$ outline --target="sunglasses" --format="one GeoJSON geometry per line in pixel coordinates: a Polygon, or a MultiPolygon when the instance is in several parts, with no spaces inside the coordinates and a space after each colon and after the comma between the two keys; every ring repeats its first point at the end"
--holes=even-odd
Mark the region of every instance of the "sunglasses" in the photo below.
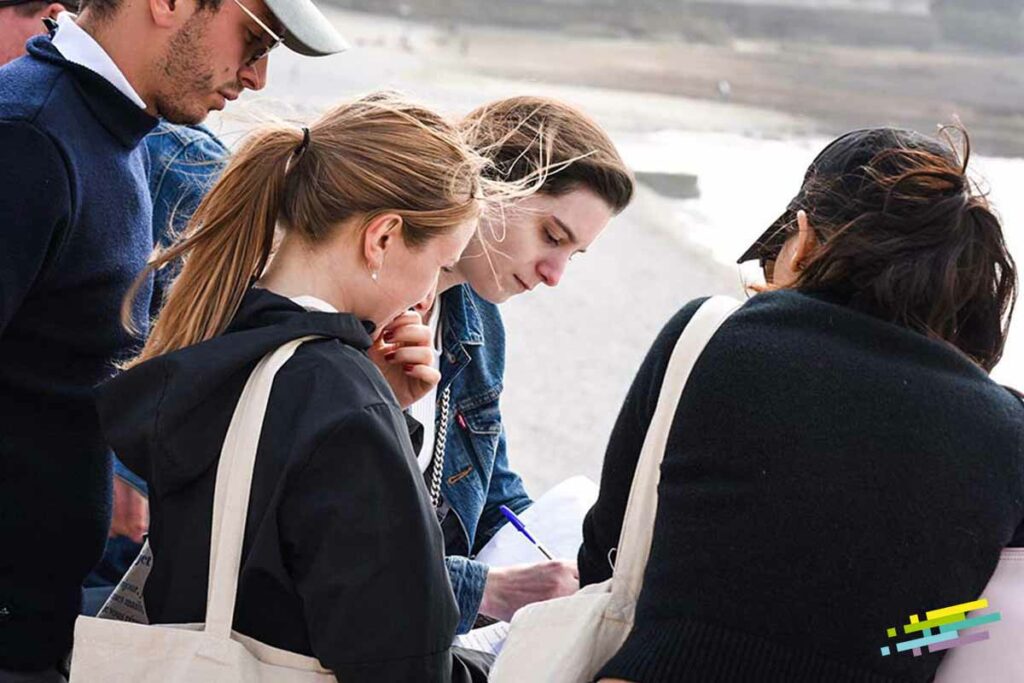
{"type": "Polygon", "coordinates": [[[271,40],[270,44],[259,45],[253,53],[249,56],[245,62],[245,67],[251,67],[267,57],[269,53],[283,42],[283,37],[274,32],[269,26],[239,0],[234,0],[235,4],[267,34],[271,40]]]}

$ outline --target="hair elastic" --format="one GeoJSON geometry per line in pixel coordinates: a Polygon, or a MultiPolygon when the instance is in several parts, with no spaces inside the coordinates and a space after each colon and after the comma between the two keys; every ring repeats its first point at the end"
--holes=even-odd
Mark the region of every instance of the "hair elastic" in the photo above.
{"type": "Polygon", "coordinates": [[[303,140],[296,149],[293,154],[293,155],[297,157],[301,155],[308,147],[310,143],[311,136],[310,135],[310,129],[307,127],[302,127],[303,135],[303,140]]]}

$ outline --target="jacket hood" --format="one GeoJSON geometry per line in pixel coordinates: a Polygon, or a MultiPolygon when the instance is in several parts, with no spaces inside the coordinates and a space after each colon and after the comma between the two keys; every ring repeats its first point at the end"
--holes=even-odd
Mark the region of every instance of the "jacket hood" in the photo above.
{"type": "Polygon", "coordinates": [[[220,446],[244,382],[259,359],[290,340],[313,334],[334,339],[364,353],[371,345],[372,325],[345,313],[309,312],[289,299],[254,287],[245,296],[228,330],[214,339],[146,361],[118,375],[97,389],[97,407],[104,436],[120,460],[154,487],[164,492],[176,489],[203,474],[219,458],[220,446]]]}

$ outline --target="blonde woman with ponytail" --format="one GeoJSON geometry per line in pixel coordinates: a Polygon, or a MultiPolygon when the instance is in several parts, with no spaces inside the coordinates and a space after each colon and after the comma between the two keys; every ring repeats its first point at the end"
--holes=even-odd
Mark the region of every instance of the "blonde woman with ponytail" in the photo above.
{"type": "Polygon", "coordinates": [[[384,93],[339,106],[305,129],[280,124],[255,132],[244,142],[191,220],[181,240],[156,258],[141,277],[180,258],[183,264],[145,346],[122,374],[99,389],[98,407],[106,435],[121,459],[150,483],[151,509],[150,543],[155,560],[144,593],[150,623],[202,623],[206,602],[212,500],[220,448],[244,383],[260,358],[289,341],[312,335],[320,338],[303,344],[275,377],[259,442],[249,504],[233,629],[270,645],[314,657],[342,681],[483,681],[483,668],[449,650],[459,616],[443,561],[443,541],[417,465],[408,422],[401,411],[439,381],[423,326],[409,309],[434,292],[441,269],[455,266],[497,184],[481,179],[484,160],[465,145],[459,132],[435,113],[384,93]],[[271,261],[276,229],[283,235],[271,261]],[[386,380],[367,354],[384,366],[386,380]]]}

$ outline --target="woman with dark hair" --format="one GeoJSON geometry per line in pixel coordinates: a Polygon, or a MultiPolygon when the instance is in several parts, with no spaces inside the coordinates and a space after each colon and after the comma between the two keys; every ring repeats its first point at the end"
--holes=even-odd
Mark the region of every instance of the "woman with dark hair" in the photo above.
{"type": "MultiPolygon", "coordinates": [[[[966,176],[969,147],[959,156],[950,138],[941,141],[902,129],[853,131],[830,144],[811,165],[797,198],[740,260],[760,259],[768,284],[728,319],[701,354],[679,403],[662,462],[657,520],[633,632],[597,678],[637,681],[929,681],[943,655],[882,656],[887,630],[911,614],[974,600],[987,585],[1004,547],[1024,545],[1024,409],[1019,396],[988,378],[1002,353],[1016,295],[1016,272],[997,218],[966,176]]],[[[686,305],[661,332],[632,385],[608,446],[599,499],[586,520],[578,567],[583,585],[608,579],[633,474],[673,346],[703,299],[686,305]]]]}

